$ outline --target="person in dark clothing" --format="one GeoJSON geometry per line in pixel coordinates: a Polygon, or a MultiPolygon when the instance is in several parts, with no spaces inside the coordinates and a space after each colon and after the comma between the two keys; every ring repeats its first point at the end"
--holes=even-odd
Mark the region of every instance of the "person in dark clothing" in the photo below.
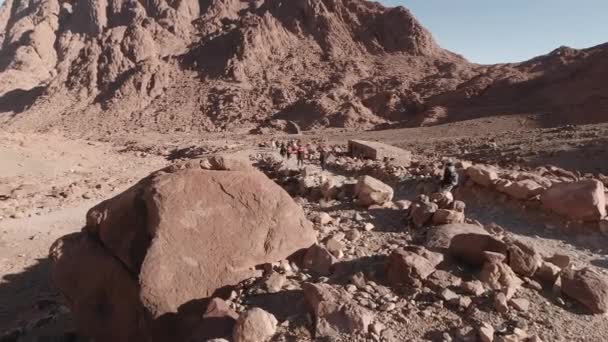
{"type": "Polygon", "coordinates": [[[459,176],[456,170],[453,162],[447,162],[445,168],[443,177],[441,181],[440,188],[440,192],[449,192],[458,185],[459,181],[459,176]]]}
{"type": "Polygon", "coordinates": [[[326,170],[326,164],[328,153],[328,152],[327,148],[323,145],[322,144],[319,148],[319,156],[321,169],[324,171],[326,170]]]}
{"type": "Polygon", "coordinates": [[[282,158],[285,159],[287,155],[287,149],[285,143],[281,143],[279,151],[282,158]]]}
{"type": "Polygon", "coordinates": [[[304,160],[306,156],[306,147],[304,146],[299,146],[296,153],[297,157],[297,165],[298,167],[302,167],[304,164],[304,160]]]}

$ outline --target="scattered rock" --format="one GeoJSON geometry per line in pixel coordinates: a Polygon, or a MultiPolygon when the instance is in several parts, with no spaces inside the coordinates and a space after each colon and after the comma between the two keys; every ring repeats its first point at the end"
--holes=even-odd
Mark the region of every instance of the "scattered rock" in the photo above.
{"type": "Polygon", "coordinates": [[[358,199],[357,203],[362,206],[381,205],[391,201],[393,197],[393,189],[388,185],[370,176],[363,176],[359,178],[356,188],[355,195],[358,199]]]}
{"type": "Polygon", "coordinates": [[[235,325],[233,333],[233,338],[234,342],[264,342],[269,340],[276,332],[278,322],[273,315],[259,308],[253,308],[240,315],[240,316],[235,325]]]}
{"type": "Polygon", "coordinates": [[[529,308],[530,304],[530,303],[527,299],[521,298],[512,298],[509,302],[509,304],[516,309],[523,312],[527,312],[529,308]]]}
{"type": "Polygon", "coordinates": [[[390,284],[395,287],[401,287],[405,285],[414,285],[419,284],[420,281],[426,279],[430,274],[434,272],[438,262],[434,262],[414,252],[399,249],[390,254],[387,271],[387,278],[390,284]]]}
{"type": "Polygon", "coordinates": [[[486,262],[483,267],[479,277],[482,282],[492,289],[504,292],[507,298],[510,299],[521,285],[522,281],[518,278],[508,265],[501,263],[496,263],[486,262]]]}
{"type": "Polygon", "coordinates": [[[458,211],[445,209],[438,209],[433,215],[432,219],[432,223],[436,225],[452,224],[457,223],[463,223],[465,218],[464,214],[458,211]]]}
{"type": "Polygon", "coordinates": [[[329,238],[326,243],[326,247],[329,252],[334,256],[339,259],[343,257],[344,255],[343,250],[345,246],[342,242],[338,240],[335,237],[329,238]]]}
{"type": "Polygon", "coordinates": [[[508,263],[509,265],[515,273],[525,277],[532,277],[540,265],[541,265],[542,259],[541,255],[532,247],[518,240],[509,241],[508,248],[508,263]]]}
{"type": "Polygon", "coordinates": [[[332,220],[332,218],[328,213],[322,212],[315,217],[315,223],[322,225],[326,225],[330,223],[332,220]]]}
{"type": "Polygon", "coordinates": [[[493,167],[485,165],[473,165],[466,170],[467,175],[477,184],[486,187],[491,187],[494,181],[496,181],[498,178],[497,170],[493,167]]]}
{"type": "Polygon", "coordinates": [[[337,289],[327,284],[320,284],[304,283],[303,288],[305,297],[308,304],[312,310],[315,320],[315,338],[319,338],[336,336],[341,333],[350,334],[358,332],[367,332],[374,318],[374,316],[372,312],[350,301],[345,291],[341,289],[337,289]]]}
{"type": "Polygon", "coordinates": [[[608,312],[608,278],[589,268],[584,268],[576,271],[569,269],[563,271],[561,277],[561,288],[563,293],[569,297],[576,300],[585,306],[593,313],[604,313],[608,312]]]}
{"type": "Polygon", "coordinates": [[[303,260],[303,264],[304,268],[314,272],[320,275],[330,275],[332,266],[336,260],[332,253],[322,246],[317,244],[315,244],[308,249],[305,255],[303,260]]]}
{"type": "Polygon", "coordinates": [[[494,328],[489,324],[484,322],[481,325],[478,329],[478,337],[480,342],[493,342],[494,340],[494,328]]]}
{"type": "Polygon", "coordinates": [[[415,201],[410,208],[410,216],[413,224],[415,228],[420,228],[424,226],[431,221],[435,213],[438,209],[438,204],[427,201],[426,199],[421,201],[415,201]]]}
{"type": "Polygon", "coordinates": [[[570,257],[566,255],[562,254],[555,254],[551,257],[544,260],[548,262],[549,262],[563,269],[568,267],[570,264],[570,257]]]}
{"type": "Polygon", "coordinates": [[[504,292],[498,292],[495,294],[494,301],[494,306],[497,312],[501,313],[505,313],[508,312],[508,308],[507,297],[504,292]]]}
{"type": "Polygon", "coordinates": [[[549,262],[543,261],[538,269],[534,274],[534,278],[539,280],[540,282],[544,284],[549,288],[553,286],[558,278],[561,271],[559,267],[549,262]]]}
{"type": "Polygon", "coordinates": [[[478,280],[474,280],[472,281],[464,282],[461,287],[467,293],[474,296],[481,296],[486,291],[482,282],[478,280]]]}
{"type": "Polygon", "coordinates": [[[450,254],[472,266],[479,266],[483,265],[486,259],[484,252],[488,251],[506,255],[507,251],[507,246],[503,241],[499,240],[488,234],[476,234],[462,234],[454,236],[449,247],[450,254]]]}
{"type": "Polygon", "coordinates": [[[287,279],[286,278],[285,276],[277,272],[273,272],[268,276],[267,276],[264,282],[264,286],[269,293],[275,293],[280,292],[287,279]]]}

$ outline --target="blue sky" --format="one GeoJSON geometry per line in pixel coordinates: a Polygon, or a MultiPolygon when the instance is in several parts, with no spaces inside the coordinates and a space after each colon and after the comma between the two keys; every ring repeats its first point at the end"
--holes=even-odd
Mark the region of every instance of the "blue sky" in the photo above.
{"type": "Polygon", "coordinates": [[[545,54],[562,45],[578,48],[584,48],[608,42],[608,0],[421,0],[378,0],[383,4],[391,6],[401,5],[409,9],[433,35],[442,47],[463,55],[472,62],[484,63],[516,62],[526,60],[538,55],[545,54]]]}

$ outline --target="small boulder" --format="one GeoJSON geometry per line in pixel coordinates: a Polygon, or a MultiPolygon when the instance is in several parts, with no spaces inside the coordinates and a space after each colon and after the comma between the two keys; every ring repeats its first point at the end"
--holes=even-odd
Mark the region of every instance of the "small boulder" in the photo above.
{"type": "Polygon", "coordinates": [[[464,214],[461,212],[445,209],[438,209],[433,215],[432,219],[432,223],[436,225],[452,224],[457,223],[463,223],[465,218],[464,214]]]}
{"type": "Polygon", "coordinates": [[[563,268],[567,268],[570,264],[570,258],[568,255],[556,253],[552,257],[548,258],[545,258],[545,261],[549,262],[563,269],[563,268]]]}
{"type": "Polygon", "coordinates": [[[522,200],[527,200],[531,198],[541,194],[545,189],[540,185],[532,180],[527,179],[514,182],[511,182],[502,189],[504,193],[515,199],[522,200]]]}
{"type": "Polygon", "coordinates": [[[479,296],[486,292],[486,291],[482,282],[478,280],[471,280],[473,281],[464,282],[461,286],[461,287],[465,293],[475,296],[479,296]]]}
{"type": "Polygon", "coordinates": [[[422,201],[418,201],[413,204],[410,208],[410,216],[413,224],[415,228],[420,228],[424,226],[430,222],[433,216],[438,209],[438,205],[435,203],[422,201]]]}
{"type": "Polygon", "coordinates": [[[480,342],[493,342],[494,340],[494,329],[490,324],[483,322],[478,329],[478,337],[480,342]]]}
{"type": "Polygon", "coordinates": [[[515,273],[525,277],[532,277],[540,265],[541,265],[542,259],[541,255],[532,247],[518,240],[509,241],[508,248],[508,263],[515,273]]]}
{"type": "Polygon", "coordinates": [[[569,297],[576,300],[585,306],[593,313],[604,313],[608,312],[608,278],[605,276],[589,268],[585,268],[580,270],[576,270],[568,269],[561,273],[561,288],[563,293],[569,297]]]}
{"type": "Polygon", "coordinates": [[[484,251],[488,251],[506,255],[507,251],[506,245],[503,241],[499,240],[488,234],[471,234],[462,234],[454,236],[449,247],[449,251],[451,255],[463,261],[472,266],[482,266],[486,260],[486,256],[484,255],[484,251]]]}
{"type": "Polygon", "coordinates": [[[304,268],[314,272],[320,275],[330,275],[332,266],[336,260],[334,256],[324,247],[316,244],[315,244],[308,249],[305,255],[303,260],[303,264],[304,268]]]}
{"type": "Polygon", "coordinates": [[[280,292],[287,279],[286,278],[285,276],[277,272],[272,272],[265,278],[264,282],[264,286],[269,293],[276,293],[280,292]]]}
{"type": "Polygon", "coordinates": [[[443,225],[431,228],[427,234],[425,246],[430,249],[445,250],[449,248],[454,237],[463,234],[472,234],[489,235],[489,233],[482,227],[478,225],[468,224],[463,223],[461,224],[451,224],[443,225]]]}
{"type": "Polygon", "coordinates": [[[344,243],[343,243],[334,237],[332,237],[326,241],[326,247],[329,252],[334,256],[339,259],[343,257],[344,256],[343,251],[344,247],[345,247],[344,243]]]}
{"type": "Polygon", "coordinates": [[[508,312],[508,299],[505,294],[505,293],[501,292],[497,292],[495,295],[494,300],[494,304],[496,311],[500,313],[504,313],[508,312]]]}
{"type": "Polygon", "coordinates": [[[355,191],[355,195],[358,200],[358,204],[363,206],[380,205],[380,206],[392,200],[394,193],[392,187],[370,176],[363,176],[359,178],[355,191]]]}
{"type": "Polygon", "coordinates": [[[489,262],[485,263],[478,278],[490,288],[505,293],[507,300],[511,298],[523,283],[521,279],[518,278],[508,265],[501,263],[494,263],[489,262]]]}
{"type": "Polygon", "coordinates": [[[399,249],[390,254],[387,270],[387,277],[390,284],[395,287],[399,287],[405,285],[414,285],[427,278],[430,274],[434,272],[436,267],[442,260],[431,260],[415,252],[399,249]]]}
{"type": "Polygon", "coordinates": [[[473,182],[484,187],[491,187],[494,181],[498,180],[498,176],[496,168],[486,165],[473,165],[466,170],[466,174],[473,180],[473,182]]]}
{"type": "Polygon", "coordinates": [[[550,288],[554,285],[558,278],[561,270],[558,266],[553,264],[549,262],[543,261],[540,266],[534,274],[534,278],[541,282],[543,284],[545,284],[545,287],[550,288]]]}
{"type": "Polygon", "coordinates": [[[509,302],[509,304],[517,310],[523,312],[527,312],[529,308],[530,304],[529,300],[528,300],[524,298],[512,298],[509,302]]]}
{"type": "Polygon", "coordinates": [[[341,334],[351,334],[359,332],[367,332],[374,318],[374,316],[372,312],[352,302],[349,296],[344,289],[335,288],[327,284],[320,284],[304,283],[302,287],[307,304],[311,309],[314,315],[315,323],[315,338],[320,339],[326,337],[332,337],[341,334]]]}
{"type": "Polygon", "coordinates": [[[332,218],[329,214],[325,212],[321,212],[314,218],[314,222],[321,225],[325,225],[329,224],[332,220],[332,218]]]}
{"type": "Polygon", "coordinates": [[[276,332],[277,326],[277,321],[274,315],[271,314],[260,308],[253,308],[240,315],[239,319],[237,321],[233,331],[233,338],[234,342],[264,342],[270,340],[276,332]]]}
{"type": "Polygon", "coordinates": [[[555,184],[542,194],[541,200],[543,207],[565,217],[575,220],[596,221],[606,216],[606,199],[604,193],[604,184],[597,180],[589,179],[575,182],[555,184]]]}

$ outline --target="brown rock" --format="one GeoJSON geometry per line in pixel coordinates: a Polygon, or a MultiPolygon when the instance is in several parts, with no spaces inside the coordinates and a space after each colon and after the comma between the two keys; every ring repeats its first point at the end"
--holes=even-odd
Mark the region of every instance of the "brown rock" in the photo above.
{"type": "Polygon", "coordinates": [[[508,300],[506,296],[503,292],[497,292],[494,298],[494,305],[496,310],[500,313],[504,313],[508,312],[508,307],[507,300],[508,300]]]}
{"type": "Polygon", "coordinates": [[[326,241],[326,247],[329,252],[334,256],[339,259],[343,257],[343,250],[345,246],[342,242],[338,240],[334,237],[332,237],[326,241]]]}
{"type": "Polygon", "coordinates": [[[466,204],[462,201],[456,200],[458,201],[454,201],[453,206],[452,205],[454,211],[461,212],[459,213],[464,213],[464,212],[466,208],[466,204]]]}
{"type": "Polygon", "coordinates": [[[608,278],[588,268],[575,271],[571,269],[564,270],[561,277],[561,288],[563,293],[569,297],[576,300],[585,306],[593,313],[604,313],[608,312],[608,278]]]}
{"type": "Polygon", "coordinates": [[[234,328],[233,337],[234,342],[264,342],[270,340],[276,332],[277,326],[277,320],[273,315],[259,308],[253,308],[241,314],[234,328]]]}
{"type": "Polygon", "coordinates": [[[277,272],[272,272],[265,278],[264,282],[264,286],[269,293],[275,293],[280,292],[283,286],[286,281],[287,280],[285,276],[277,272]]]}
{"type": "Polygon", "coordinates": [[[593,221],[599,220],[606,216],[606,201],[604,193],[604,185],[599,181],[590,179],[575,182],[555,184],[545,192],[541,198],[543,207],[565,217],[576,220],[593,221]]]}
{"type": "Polygon", "coordinates": [[[432,223],[436,225],[452,224],[457,223],[463,223],[465,218],[463,213],[454,210],[442,209],[438,209],[433,215],[432,219],[432,223]]]}
{"type": "Polygon", "coordinates": [[[527,299],[521,298],[512,298],[509,302],[510,305],[516,309],[523,312],[527,312],[529,308],[530,304],[530,303],[527,299]]]}
{"type": "Polygon", "coordinates": [[[549,262],[543,261],[538,269],[535,273],[534,277],[544,284],[549,288],[553,286],[557,280],[561,271],[559,267],[549,262]]]}
{"type": "Polygon", "coordinates": [[[304,257],[303,264],[304,268],[312,271],[320,275],[330,275],[332,266],[336,260],[334,256],[324,247],[319,245],[314,245],[309,248],[304,257]]]}
{"type": "Polygon", "coordinates": [[[438,205],[436,203],[426,202],[415,202],[410,208],[410,214],[413,224],[415,228],[420,228],[424,226],[430,222],[433,216],[438,209],[438,205]]]}
{"type": "Polygon", "coordinates": [[[52,261],[52,275],[53,281],[65,299],[73,314],[78,328],[90,336],[94,336],[100,341],[115,341],[119,342],[140,341],[146,341],[146,330],[138,323],[144,321],[145,310],[139,299],[139,293],[138,286],[124,266],[115,258],[107,253],[101,245],[87,234],[75,233],[61,238],[54,243],[50,250],[50,257],[52,261]]]}
{"type": "Polygon", "coordinates": [[[541,265],[542,259],[541,255],[532,247],[518,240],[508,242],[508,262],[510,266],[516,274],[526,277],[532,277],[540,265],[541,265]]]}
{"type": "Polygon", "coordinates": [[[471,295],[478,296],[479,296],[486,292],[486,291],[482,282],[477,280],[472,280],[474,281],[469,281],[462,284],[462,289],[467,293],[471,295]]]}
{"type": "Polygon", "coordinates": [[[485,165],[473,165],[466,170],[467,175],[477,184],[486,187],[490,187],[494,184],[492,183],[498,179],[497,170],[493,167],[485,165]]]}
{"type": "Polygon", "coordinates": [[[487,234],[462,234],[454,236],[449,247],[450,254],[472,266],[479,266],[483,265],[486,259],[484,252],[488,251],[507,255],[506,254],[507,248],[504,242],[493,237],[486,233],[487,234]]]}
{"type": "Polygon", "coordinates": [[[484,322],[481,325],[478,329],[478,333],[479,341],[482,342],[493,342],[494,340],[494,328],[489,324],[484,322]]]}
{"type": "MultiPolygon", "coordinates": [[[[201,169],[183,169],[172,173],[158,172],[144,179],[130,189],[112,199],[103,202],[89,211],[86,231],[94,235],[135,274],[139,274],[142,300],[148,304],[153,315],[175,312],[180,305],[194,298],[204,298],[210,296],[217,288],[236,283],[253,275],[253,268],[258,265],[283,259],[315,242],[314,234],[300,207],[292,201],[287,193],[258,171],[209,171],[201,169]],[[238,234],[233,232],[238,228],[238,234]]],[[[226,159],[222,159],[221,166],[234,167],[226,159]]]]}
{"type": "Polygon", "coordinates": [[[205,340],[213,338],[218,338],[231,335],[235,324],[239,316],[225,301],[219,298],[213,298],[209,303],[204,314],[202,323],[196,328],[195,332],[191,335],[190,339],[205,340]]]}
{"type": "Polygon", "coordinates": [[[437,265],[441,260],[437,261],[437,260],[432,261],[412,251],[400,250],[396,250],[390,255],[387,270],[387,279],[392,286],[397,287],[416,284],[421,280],[426,279],[430,274],[434,272],[437,265]]]}
{"type": "Polygon", "coordinates": [[[496,290],[503,292],[508,300],[512,297],[520,286],[522,285],[522,281],[515,274],[508,265],[501,263],[494,263],[486,262],[478,278],[490,288],[496,290]]]}
{"type": "Polygon", "coordinates": [[[567,268],[570,264],[570,257],[567,255],[557,253],[552,256],[553,257],[547,258],[544,260],[554,264],[563,269],[563,268],[567,268]]]}
{"type": "MultiPolygon", "coordinates": [[[[81,236],[71,245],[69,254],[73,260],[68,263],[64,256],[61,238],[51,251],[56,286],[69,301],[70,308],[86,321],[78,322],[82,332],[101,341],[147,341],[136,334],[154,334],[160,341],[171,335],[172,340],[180,341],[191,335],[200,316],[192,318],[184,308],[201,299],[210,297],[217,289],[235,284],[256,274],[255,266],[284,259],[315,241],[313,230],[302,211],[280,187],[260,173],[246,166],[244,171],[205,170],[193,163],[171,167],[153,174],[118,196],[103,202],[89,211],[84,232],[92,237],[88,240],[81,236]],[[90,279],[91,283],[72,284],[72,279],[90,279]],[[168,314],[176,316],[170,320],[155,320],[168,314]],[[147,312],[145,319],[140,316],[139,309],[147,312]],[[123,324],[129,324],[132,328],[120,328],[123,324]],[[121,308],[126,302],[132,309],[121,308]],[[115,268],[109,260],[120,263],[115,268]],[[100,304],[109,309],[99,311],[100,304]],[[96,270],[92,277],[85,273],[96,270]],[[126,284],[125,275],[132,284],[126,284]],[[143,323],[154,320],[149,326],[143,323]],[[95,317],[105,313],[105,318],[95,317]]],[[[226,168],[242,168],[236,163],[232,164],[223,159],[226,168]]]]}
{"type": "Polygon", "coordinates": [[[363,176],[359,178],[355,191],[355,195],[358,200],[357,204],[364,206],[379,205],[383,205],[386,203],[391,201],[393,197],[393,189],[388,185],[370,176],[363,176]]]}
{"type": "Polygon", "coordinates": [[[374,316],[372,312],[352,302],[344,290],[335,288],[327,284],[316,284],[306,283],[302,286],[306,300],[314,315],[315,321],[315,338],[319,338],[335,336],[339,334],[352,334],[358,332],[367,332],[369,327],[373,320],[374,316]]]}
{"type": "Polygon", "coordinates": [[[521,200],[527,200],[531,198],[541,194],[545,189],[540,185],[534,181],[530,179],[511,182],[503,188],[503,192],[513,198],[521,200]]]}
{"type": "Polygon", "coordinates": [[[449,248],[453,238],[456,236],[464,234],[472,234],[489,235],[487,231],[480,226],[471,224],[466,224],[451,224],[434,227],[429,230],[425,244],[426,247],[430,249],[444,250],[449,248]]]}
{"type": "Polygon", "coordinates": [[[487,251],[483,251],[484,260],[484,264],[485,262],[496,263],[501,263],[505,261],[506,259],[506,255],[499,253],[487,251]]]}

